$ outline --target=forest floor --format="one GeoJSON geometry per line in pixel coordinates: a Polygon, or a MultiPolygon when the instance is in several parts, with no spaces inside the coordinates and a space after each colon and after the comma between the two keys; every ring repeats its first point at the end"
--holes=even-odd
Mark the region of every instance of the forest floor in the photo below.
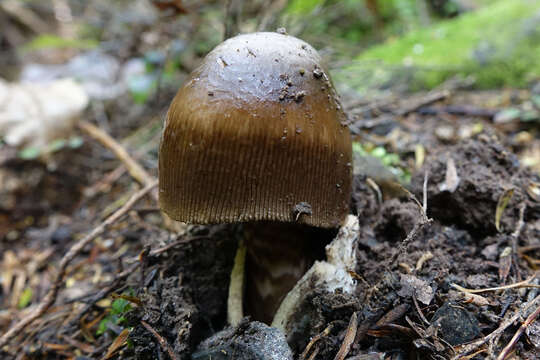
{"type": "MultiPolygon", "coordinates": [[[[408,354],[413,352],[435,358],[451,357],[458,354],[499,353],[508,345],[523,358],[536,358],[540,339],[540,327],[535,321],[540,305],[536,270],[540,261],[540,178],[520,164],[518,157],[538,153],[538,138],[525,135],[535,131],[528,122],[493,123],[499,108],[486,106],[508,98],[517,107],[529,100],[530,92],[514,90],[483,92],[446,90],[442,93],[414,94],[407,98],[386,100],[375,106],[354,104],[351,114],[351,130],[360,138],[385,147],[400,157],[399,165],[411,172],[410,191],[419,199],[427,199],[427,221],[417,203],[407,198],[378,197],[361,170],[356,173],[350,211],[360,218],[356,269],[351,269],[359,279],[355,294],[314,293],[310,300],[316,311],[310,328],[290,345],[300,354],[314,335],[324,334],[314,346],[320,358],[332,358],[341,345],[352,314],[357,313],[360,325],[351,353],[408,354]],[[436,322],[448,311],[452,320],[436,322]],[[422,144],[427,154],[423,161],[421,151],[415,144],[422,144]],[[330,323],[332,331],[324,333],[330,323]]],[[[51,170],[41,161],[21,160],[10,147],[1,148],[2,175],[14,190],[2,193],[7,199],[1,216],[2,280],[0,323],[3,332],[13,327],[17,321],[35,312],[52,287],[60,287],[50,307],[19,333],[11,336],[5,353],[20,358],[50,355],[101,357],[109,351],[123,358],[161,358],[170,350],[181,360],[193,352],[198,342],[226,326],[226,305],[229,277],[237,244],[238,225],[182,226],[178,235],[166,230],[151,191],[134,205],[127,200],[142,191],[121,162],[91,136],[84,135],[84,146],[74,150],[62,150],[54,155],[55,168],[51,170]],[[63,265],[64,277],[57,275],[68,250],[97,227],[101,231],[63,265]],[[121,216],[111,225],[102,229],[103,220],[121,210],[121,216]]],[[[129,123],[128,117],[123,127],[139,130],[148,122],[129,123]]],[[[111,130],[112,137],[122,138],[127,132],[111,130]]],[[[150,139],[154,152],[158,142],[150,139]]]]}

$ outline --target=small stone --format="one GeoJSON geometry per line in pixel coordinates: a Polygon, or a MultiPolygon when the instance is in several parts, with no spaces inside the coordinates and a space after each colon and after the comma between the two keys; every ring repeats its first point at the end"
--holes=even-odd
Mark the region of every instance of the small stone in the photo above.
{"type": "Polygon", "coordinates": [[[497,113],[494,117],[493,122],[496,124],[503,124],[511,122],[518,119],[520,117],[521,113],[520,109],[516,108],[507,108],[497,112],[497,113]]]}
{"type": "Polygon", "coordinates": [[[488,260],[496,260],[498,255],[498,245],[497,243],[486,246],[481,252],[481,254],[488,260]]]}
{"type": "Polygon", "coordinates": [[[73,232],[70,226],[66,225],[60,225],[51,235],[51,240],[53,244],[65,244],[72,239],[73,232]]]}
{"type": "Polygon", "coordinates": [[[435,134],[439,140],[450,142],[450,141],[454,140],[455,136],[455,131],[453,127],[449,125],[440,125],[442,126],[438,126],[435,130],[435,134]]]}
{"type": "Polygon", "coordinates": [[[469,312],[463,308],[448,302],[436,311],[431,321],[432,325],[437,325],[440,329],[439,334],[443,339],[452,345],[459,345],[470,341],[481,335],[478,320],[469,312]]]}
{"type": "Polygon", "coordinates": [[[540,348],[540,322],[536,321],[529,325],[526,330],[526,334],[530,342],[533,344],[536,349],[540,348]]]}
{"type": "Polygon", "coordinates": [[[197,351],[191,356],[192,360],[201,360],[234,359],[239,360],[256,359],[279,360],[293,360],[292,352],[287,343],[284,334],[279,330],[259,322],[242,322],[235,328],[228,328],[203,341],[199,346],[197,351]]]}

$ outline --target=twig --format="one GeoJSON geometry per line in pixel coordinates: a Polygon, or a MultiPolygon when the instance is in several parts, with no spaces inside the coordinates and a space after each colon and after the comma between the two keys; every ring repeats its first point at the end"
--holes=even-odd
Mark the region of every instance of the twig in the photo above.
{"type": "Polygon", "coordinates": [[[450,91],[446,90],[441,91],[428,93],[425,97],[414,103],[408,107],[404,109],[399,110],[396,115],[405,116],[410,113],[415,111],[420,108],[438,101],[445,99],[450,96],[450,91]]]}
{"type": "Polygon", "coordinates": [[[318,354],[320,350],[318,346],[317,346],[308,359],[309,360],[314,360],[315,358],[318,354]]]}
{"type": "Polygon", "coordinates": [[[519,209],[519,217],[518,222],[514,231],[511,235],[512,260],[515,270],[516,274],[519,280],[521,277],[521,272],[519,271],[518,254],[518,241],[522,230],[524,225],[524,215],[526,208],[526,204],[522,203],[519,209]]]}
{"type": "Polygon", "coordinates": [[[480,117],[484,118],[491,119],[497,114],[498,110],[495,110],[479,108],[463,106],[449,105],[450,106],[438,107],[422,106],[416,110],[418,114],[423,115],[431,115],[446,114],[462,116],[476,117],[480,117]]]}
{"type": "MultiPolygon", "coordinates": [[[[137,181],[144,186],[152,184],[157,180],[151,175],[137,162],[129,154],[126,149],[108,134],[94,125],[86,121],[80,120],[77,125],[90,136],[96,139],[104,146],[111,150],[126,167],[130,175],[137,181]]],[[[165,227],[171,231],[180,232],[180,223],[170,218],[164,213],[162,213],[163,220],[165,227]]],[[[151,195],[156,202],[159,201],[158,191],[156,190],[151,192],[151,195]]]]}
{"type": "MultiPolygon", "coordinates": [[[[90,136],[98,141],[104,146],[113,152],[118,159],[123,163],[132,177],[141,184],[145,186],[155,183],[156,179],[151,175],[136,161],[129,154],[126,149],[113,138],[103,130],[88,122],[83,120],[79,120],[78,125],[80,129],[90,136]]],[[[165,227],[172,230],[176,229],[175,222],[163,213],[163,219],[165,227]]],[[[151,192],[151,195],[157,203],[159,200],[159,196],[157,190],[151,192]]]]}
{"type": "Polygon", "coordinates": [[[484,352],[488,351],[487,349],[483,348],[469,355],[462,357],[461,360],[468,360],[476,358],[474,357],[484,352]]]}
{"type": "Polygon", "coordinates": [[[538,275],[536,273],[527,279],[523,281],[512,284],[507,285],[498,287],[487,288],[481,289],[471,289],[465,288],[459,285],[452,283],[450,286],[460,291],[473,294],[491,291],[495,291],[516,288],[531,287],[535,288],[540,287],[539,285],[529,283],[538,275]]]}
{"type": "Polygon", "coordinates": [[[275,30],[269,28],[269,25],[274,25],[276,18],[283,9],[289,2],[285,0],[278,0],[276,1],[268,1],[268,4],[265,4],[267,9],[259,19],[259,23],[257,25],[257,31],[266,31],[275,30]]]}
{"type": "Polygon", "coordinates": [[[242,13],[243,1],[233,0],[227,0],[225,7],[225,25],[224,40],[225,40],[235,35],[239,32],[239,26],[241,14],[242,13]]]}
{"type": "Polygon", "coordinates": [[[465,345],[461,347],[461,350],[457,352],[453,359],[461,359],[474,351],[479,347],[488,342],[498,337],[510,326],[527,312],[530,307],[534,306],[538,306],[537,303],[540,303],[540,295],[532,300],[524,304],[509,318],[502,322],[502,323],[498,328],[488,335],[482,338],[471,343],[465,345]]]}
{"type": "Polygon", "coordinates": [[[104,175],[99,181],[92,185],[84,189],[84,194],[87,198],[91,198],[100,192],[106,192],[112,185],[116,181],[126,172],[126,167],[122,164],[115,169],[104,175]]]}
{"type": "Polygon", "coordinates": [[[10,328],[0,339],[0,349],[6,345],[11,339],[17,335],[35,320],[46,312],[55,301],[57,294],[61,287],[68,266],[71,262],[83,249],[87,245],[106,230],[106,228],[116,222],[129,211],[131,207],[157,186],[157,181],[155,181],[137,192],[119,209],[71,247],[68,252],[64,255],[59,264],[58,271],[52,286],[37,308],[10,328]]]}
{"type": "Polygon", "coordinates": [[[419,236],[420,232],[427,226],[433,222],[433,219],[423,217],[420,221],[416,222],[412,230],[408,234],[405,240],[404,240],[399,244],[398,251],[394,253],[390,259],[389,264],[395,264],[398,257],[403,253],[404,253],[409,244],[410,243],[419,236]]]}
{"type": "Polygon", "coordinates": [[[162,348],[167,352],[169,356],[172,360],[176,360],[178,359],[174,352],[170,346],[165,338],[164,338],[146,322],[143,320],[141,320],[141,324],[154,336],[159,343],[162,348]]]}
{"type": "Polygon", "coordinates": [[[426,325],[430,325],[430,323],[424,315],[419,306],[418,302],[416,298],[416,290],[412,298],[416,309],[418,313],[420,318],[426,325]]]}
{"type": "MultiPolygon", "coordinates": [[[[329,324],[322,332],[314,336],[307,345],[305,349],[301,355],[300,356],[299,360],[304,360],[311,349],[315,343],[319,341],[322,337],[327,336],[330,332],[332,330],[333,326],[332,324],[329,324]]],[[[318,350],[313,351],[318,353],[318,350]]]]}
{"type": "Polygon", "coordinates": [[[518,251],[520,254],[536,250],[540,249],[540,244],[536,244],[534,245],[524,246],[519,248],[518,251]]]}
{"type": "Polygon", "coordinates": [[[40,16],[36,14],[32,11],[26,8],[22,2],[15,0],[8,0],[0,2],[0,7],[7,13],[15,18],[21,23],[37,34],[46,33],[49,31],[49,27],[46,22],[42,20],[40,16]]]}
{"type": "Polygon", "coordinates": [[[148,185],[154,182],[155,180],[147,171],[130,156],[126,149],[108,134],[94,125],[81,119],[78,123],[79,128],[87,134],[98,141],[104,146],[113,152],[124,164],[132,177],[137,181],[144,186],[148,185]]]}
{"type": "Polygon", "coordinates": [[[426,170],[424,175],[423,190],[423,200],[422,207],[424,214],[427,214],[427,193],[428,175],[428,171],[426,170]]]}
{"type": "Polygon", "coordinates": [[[334,358],[334,360],[343,360],[348,354],[355,339],[358,326],[357,316],[357,312],[353,312],[343,341],[341,346],[338,352],[334,358]]]}
{"type": "MultiPolygon", "coordinates": [[[[409,199],[413,201],[418,207],[420,211],[421,219],[414,224],[413,229],[409,232],[407,236],[399,245],[397,250],[390,259],[389,264],[395,264],[398,257],[403,253],[404,253],[410,243],[419,236],[420,232],[427,226],[433,222],[433,219],[429,218],[425,212],[424,207],[412,193],[409,193],[409,199]]],[[[425,177],[424,192],[427,193],[427,177],[425,177]]],[[[424,194],[425,200],[427,204],[427,195],[424,194]]]]}
{"type": "Polygon", "coordinates": [[[182,238],[174,241],[168,244],[156,249],[151,250],[149,253],[150,256],[155,256],[167,251],[172,248],[177,246],[183,244],[196,240],[208,238],[208,236],[204,235],[206,236],[194,236],[182,238]]]}
{"type": "Polygon", "coordinates": [[[523,333],[530,324],[535,321],[540,314],[540,305],[534,312],[530,314],[517,331],[505,348],[501,352],[497,358],[497,360],[502,360],[506,359],[510,352],[513,348],[523,333]]]}

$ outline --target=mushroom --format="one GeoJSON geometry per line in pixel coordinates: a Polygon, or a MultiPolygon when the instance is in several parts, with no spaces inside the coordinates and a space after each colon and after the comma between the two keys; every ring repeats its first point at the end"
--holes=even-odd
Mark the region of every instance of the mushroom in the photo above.
{"type": "Polygon", "coordinates": [[[159,180],[160,206],[172,219],[196,224],[243,223],[246,248],[246,311],[255,318],[269,323],[281,300],[316,259],[324,255],[324,247],[314,245],[320,242],[328,242],[330,232],[323,229],[337,229],[348,213],[352,170],[352,151],[350,134],[335,90],[316,50],[305,42],[289,35],[269,32],[262,32],[236,36],[223,42],[208,54],[175,96],[167,113],[159,153],[159,180]]]}

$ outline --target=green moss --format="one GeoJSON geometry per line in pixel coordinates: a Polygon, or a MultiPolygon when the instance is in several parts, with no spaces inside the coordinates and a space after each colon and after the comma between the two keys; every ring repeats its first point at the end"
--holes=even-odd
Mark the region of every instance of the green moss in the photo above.
{"type": "Polygon", "coordinates": [[[325,2],[322,0],[292,0],[286,8],[286,12],[290,14],[307,14],[311,12],[318,6],[323,4],[325,2]]]}
{"type": "Polygon", "coordinates": [[[524,0],[499,0],[477,11],[469,13],[455,19],[443,21],[433,26],[413,31],[399,39],[391,39],[381,45],[371,48],[359,56],[351,66],[336,72],[336,77],[358,90],[406,84],[408,89],[431,88],[439,84],[451,76],[460,75],[475,75],[479,88],[487,88],[505,85],[522,86],[534,76],[540,74],[540,33],[539,2],[524,0]]]}
{"type": "Polygon", "coordinates": [[[60,37],[56,35],[48,34],[43,34],[36,37],[24,46],[23,49],[27,51],[46,49],[57,48],[64,48],[87,49],[91,49],[96,48],[99,44],[98,40],[90,39],[68,39],[60,37]]]}

